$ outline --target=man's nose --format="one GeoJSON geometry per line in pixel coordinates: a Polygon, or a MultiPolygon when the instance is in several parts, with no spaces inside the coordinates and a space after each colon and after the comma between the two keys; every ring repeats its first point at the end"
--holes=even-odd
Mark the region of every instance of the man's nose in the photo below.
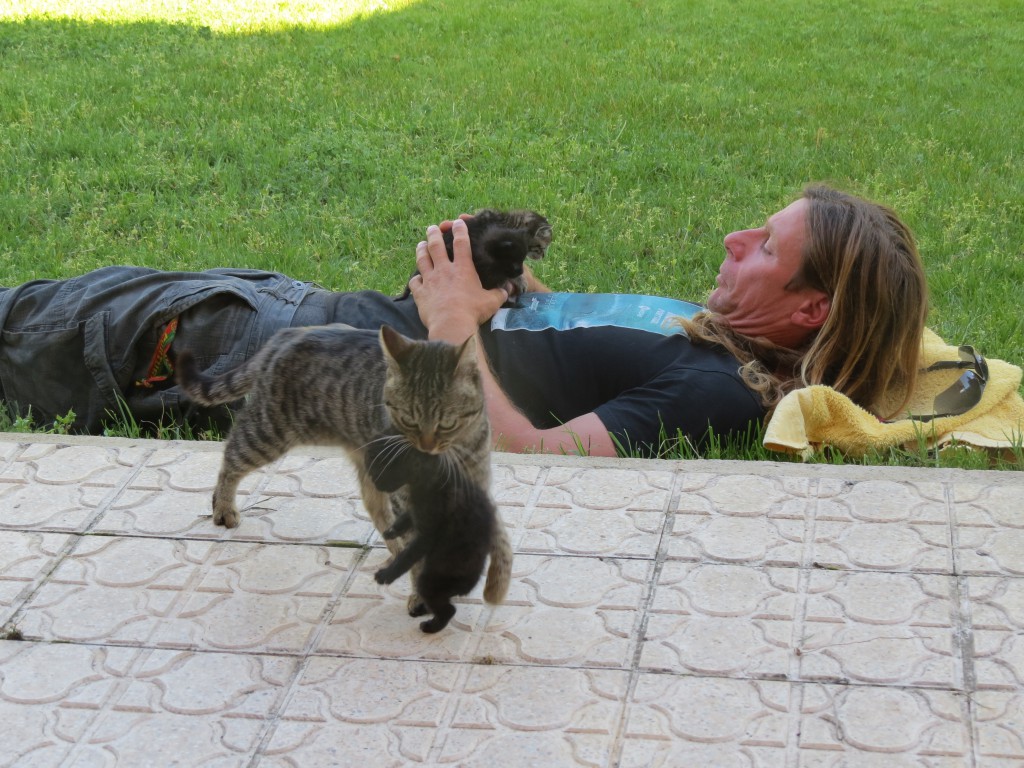
{"type": "Polygon", "coordinates": [[[733,259],[741,259],[746,255],[757,231],[753,229],[749,229],[730,233],[724,239],[724,244],[727,251],[733,259]]]}

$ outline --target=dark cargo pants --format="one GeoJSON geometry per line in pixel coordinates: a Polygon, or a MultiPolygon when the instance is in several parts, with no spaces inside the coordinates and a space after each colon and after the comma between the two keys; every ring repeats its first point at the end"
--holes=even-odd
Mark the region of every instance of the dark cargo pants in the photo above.
{"type": "Polygon", "coordinates": [[[186,402],[172,380],[143,387],[135,383],[147,378],[152,357],[170,320],[179,320],[172,348],[192,350],[201,368],[217,374],[246,360],[281,327],[341,322],[361,328],[376,328],[386,321],[408,336],[426,336],[411,299],[399,302],[376,292],[335,293],[273,272],[221,269],[197,273],[157,271],[143,267],[106,267],[68,280],[36,280],[14,288],[0,289],[0,397],[17,414],[31,413],[36,424],[46,424],[74,410],[74,431],[95,432],[125,408],[138,423],[188,419],[199,425],[211,419],[222,426],[229,422],[228,409],[202,410],[186,402]]]}

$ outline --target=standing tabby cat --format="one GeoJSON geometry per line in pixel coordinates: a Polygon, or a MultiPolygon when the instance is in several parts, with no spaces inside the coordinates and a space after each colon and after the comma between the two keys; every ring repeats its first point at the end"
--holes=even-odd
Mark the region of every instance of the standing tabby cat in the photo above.
{"type": "MultiPolygon", "coordinates": [[[[500,211],[493,209],[482,209],[466,221],[473,261],[483,288],[488,289],[502,287],[511,282],[510,298],[526,291],[527,285],[524,273],[524,263],[527,258],[538,259],[543,258],[552,239],[552,229],[546,218],[540,214],[529,210],[500,211]]],[[[449,259],[453,259],[453,236],[450,229],[442,233],[449,259]]],[[[398,300],[406,298],[410,293],[408,286],[398,300]]]]}
{"type": "MultiPolygon", "coordinates": [[[[202,373],[189,353],[183,350],[176,359],[178,382],[192,400],[206,407],[236,401],[248,393],[250,402],[239,412],[225,445],[223,461],[213,496],[213,522],[231,528],[240,522],[234,499],[241,479],[278,458],[300,444],[335,445],[346,449],[358,472],[364,505],[378,531],[384,532],[393,522],[391,499],[368,478],[363,452],[373,439],[384,433],[396,433],[415,449],[430,454],[444,454],[472,482],[486,489],[490,482],[490,435],[473,337],[459,347],[441,342],[408,340],[386,325],[376,332],[335,325],[281,329],[247,362],[215,378],[202,373]]],[[[490,563],[483,598],[495,605],[504,599],[511,573],[512,553],[503,525],[494,526],[490,563]]],[[[396,542],[387,542],[393,554],[401,548],[396,542]]],[[[394,498],[401,506],[401,493],[394,498]]]]}
{"type": "Polygon", "coordinates": [[[368,472],[379,489],[392,492],[404,486],[406,492],[402,512],[382,535],[386,541],[412,531],[412,538],[390,563],[376,572],[375,581],[388,585],[419,563],[419,572],[414,577],[414,587],[423,605],[411,609],[412,614],[431,612],[433,617],[420,623],[420,628],[427,633],[438,632],[446,626],[457,610],[451,603],[451,597],[469,594],[480,579],[496,526],[497,510],[486,489],[466,476],[458,465],[447,461],[444,454],[435,455],[419,452],[403,440],[380,439],[370,444],[365,455],[368,472]]]}

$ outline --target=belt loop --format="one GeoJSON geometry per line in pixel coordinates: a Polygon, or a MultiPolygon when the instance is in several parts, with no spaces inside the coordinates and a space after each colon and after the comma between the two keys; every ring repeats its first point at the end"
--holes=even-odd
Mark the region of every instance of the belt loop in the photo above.
{"type": "Polygon", "coordinates": [[[256,316],[246,354],[249,358],[279,329],[289,327],[299,305],[310,290],[312,283],[295,280],[277,274],[275,281],[259,290],[261,298],[257,306],[256,316]]]}

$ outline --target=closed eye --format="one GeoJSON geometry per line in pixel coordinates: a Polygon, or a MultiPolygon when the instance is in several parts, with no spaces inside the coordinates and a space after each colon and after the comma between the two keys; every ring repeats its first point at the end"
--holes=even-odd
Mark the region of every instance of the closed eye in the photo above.
{"type": "Polygon", "coordinates": [[[414,430],[417,428],[417,424],[414,420],[402,415],[394,415],[395,420],[399,426],[407,430],[414,430]]]}

